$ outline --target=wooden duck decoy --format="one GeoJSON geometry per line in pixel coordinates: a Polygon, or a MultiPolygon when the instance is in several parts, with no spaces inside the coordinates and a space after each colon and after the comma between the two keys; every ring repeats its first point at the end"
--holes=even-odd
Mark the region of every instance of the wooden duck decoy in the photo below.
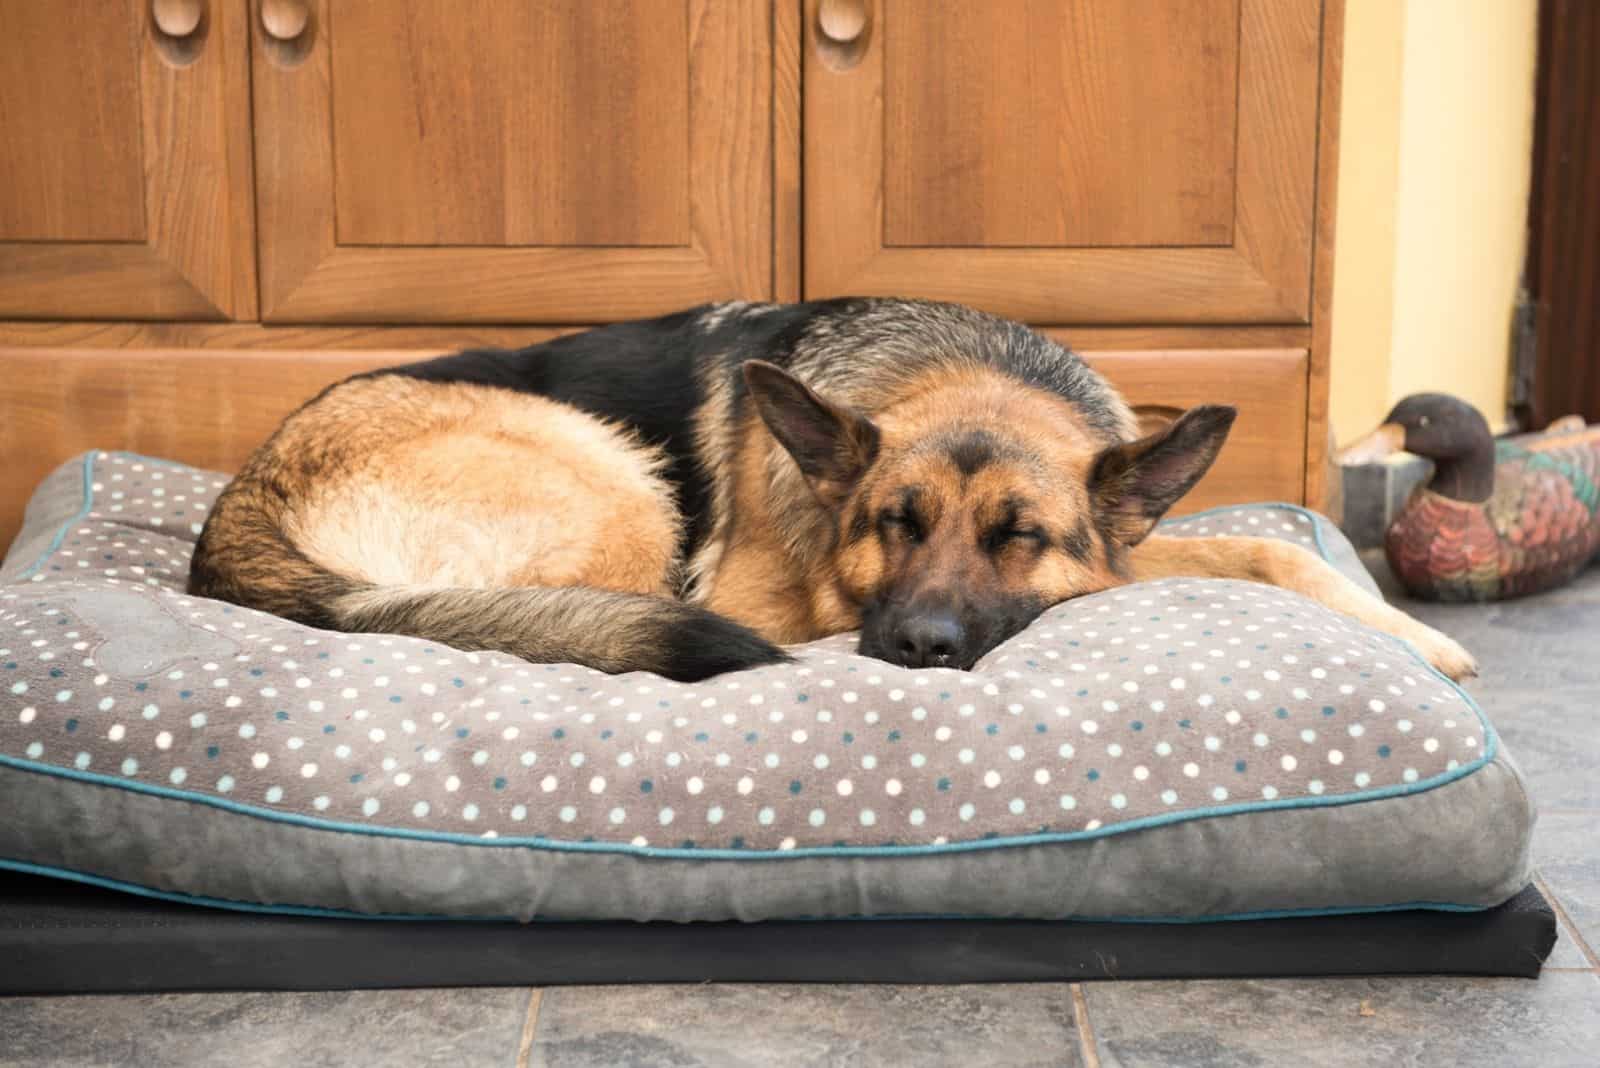
{"type": "Polygon", "coordinates": [[[1340,454],[1346,460],[1369,461],[1400,449],[1434,461],[1432,479],[1416,489],[1386,532],[1386,556],[1397,579],[1416,597],[1442,601],[1490,601],[1534,593],[1569,581],[1600,552],[1600,424],[1589,426],[1570,416],[1545,432],[1496,440],[1482,414],[1461,400],[1439,393],[1410,395],[1395,406],[1378,429],[1340,454]]]}

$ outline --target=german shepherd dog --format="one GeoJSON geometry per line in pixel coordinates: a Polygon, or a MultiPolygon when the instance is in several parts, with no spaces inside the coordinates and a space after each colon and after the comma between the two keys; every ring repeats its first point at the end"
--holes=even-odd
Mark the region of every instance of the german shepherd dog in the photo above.
{"type": "Polygon", "coordinates": [[[1409,641],[1438,669],[1456,679],[1475,670],[1461,646],[1360,589],[1315,555],[1277,539],[1152,537],[1155,522],[1207,472],[1236,415],[1223,406],[1194,407],[1160,432],[1140,438],[1130,408],[1081,358],[1024,326],[959,306],[897,299],[845,299],[790,305],[729,303],[605,327],[515,351],[476,350],[352,377],[304,404],[249,460],[216,502],[194,553],[189,591],[338,631],[409,634],[466,650],[497,650],[534,662],[574,662],[612,673],[639,670],[690,680],[785,659],[781,646],[859,629],[861,653],[901,665],[965,669],[1052,605],[1134,580],[1180,575],[1255,580],[1291,589],[1409,641]]]}

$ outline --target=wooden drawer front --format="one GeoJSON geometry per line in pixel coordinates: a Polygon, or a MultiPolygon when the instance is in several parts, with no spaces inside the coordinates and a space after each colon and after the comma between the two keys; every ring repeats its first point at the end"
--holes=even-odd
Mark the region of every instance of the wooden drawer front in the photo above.
{"type": "MultiPolygon", "coordinates": [[[[389,349],[257,351],[236,349],[0,348],[0,381],[5,383],[6,418],[0,421],[0,546],[10,543],[31,490],[58,463],[89,448],[124,449],[223,471],[234,471],[290,411],[327,385],[361,371],[426,357],[427,351],[389,349]]],[[[1240,409],[1240,417],[1214,469],[1178,508],[1187,512],[1219,504],[1272,499],[1300,502],[1305,449],[1306,367],[1304,350],[1090,352],[1085,355],[1136,404],[1183,408],[1205,402],[1231,403],[1240,409]]]]}
{"type": "Polygon", "coordinates": [[[1085,352],[1086,358],[1121,390],[1132,405],[1174,412],[1203,403],[1231,404],[1240,412],[1226,444],[1210,472],[1172,512],[1184,514],[1220,505],[1272,500],[1302,503],[1306,452],[1307,382],[1307,351],[1291,350],[1225,350],[1118,352],[1085,352]]]}

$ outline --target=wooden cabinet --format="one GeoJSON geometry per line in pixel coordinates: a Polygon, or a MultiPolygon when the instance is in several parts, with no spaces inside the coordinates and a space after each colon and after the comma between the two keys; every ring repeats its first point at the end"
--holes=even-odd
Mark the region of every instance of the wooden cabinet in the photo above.
{"type": "Polygon", "coordinates": [[[270,321],[602,321],[658,314],[712,299],[772,295],[771,8],[764,0],[483,0],[466,6],[432,0],[316,0],[299,31],[283,40],[257,19],[253,63],[263,318],[270,321]]]}
{"type": "Polygon", "coordinates": [[[241,3],[211,3],[182,35],[162,31],[150,0],[0,0],[0,276],[0,317],[178,319],[250,319],[256,312],[250,149],[246,9],[241,3]]]}
{"type": "Polygon", "coordinates": [[[807,19],[804,77],[805,284],[808,295],[919,293],[1035,322],[1304,322],[1309,320],[1322,9],[1321,0],[1191,0],[1185,3],[1100,0],[876,0],[869,19],[844,43],[830,37],[821,18],[807,19]]]}
{"type": "MultiPolygon", "coordinates": [[[[20,358],[37,384],[32,431],[0,426],[0,470],[24,453],[31,470],[70,445],[181,444],[182,426],[237,428],[217,438],[232,448],[353,349],[435,353],[468,344],[518,344],[584,325],[664,313],[706,301],[886,294],[952,299],[1033,323],[1091,355],[1135,403],[1168,413],[1201,401],[1236,403],[1243,413],[1222,459],[1185,507],[1267,497],[1320,502],[1326,437],[1328,314],[1343,0],[236,0],[0,0],[0,362],[0,399],[13,400],[20,358]],[[99,380],[125,360],[126,404],[156,413],[118,420],[99,380]],[[96,420],[61,416],[47,434],[51,404],[72,405],[94,390],[96,420]],[[190,407],[171,407],[185,379],[190,407]],[[274,404],[255,404],[270,379],[274,404]]],[[[211,463],[233,454],[209,448],[185,457],[211,463]]]]}

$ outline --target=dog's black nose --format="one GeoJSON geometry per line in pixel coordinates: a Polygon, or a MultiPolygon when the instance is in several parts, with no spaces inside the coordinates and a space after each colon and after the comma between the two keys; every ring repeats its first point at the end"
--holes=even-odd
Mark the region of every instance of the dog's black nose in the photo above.
{"type": "Polygon", "coordinates": [[[965,637],[963,627],[953,615],[945,614],[911,616],[896,626],[893,642],[893,649],[899,662],[910,667],[940,667],[953,666],[958,660],[965,637]]]}

